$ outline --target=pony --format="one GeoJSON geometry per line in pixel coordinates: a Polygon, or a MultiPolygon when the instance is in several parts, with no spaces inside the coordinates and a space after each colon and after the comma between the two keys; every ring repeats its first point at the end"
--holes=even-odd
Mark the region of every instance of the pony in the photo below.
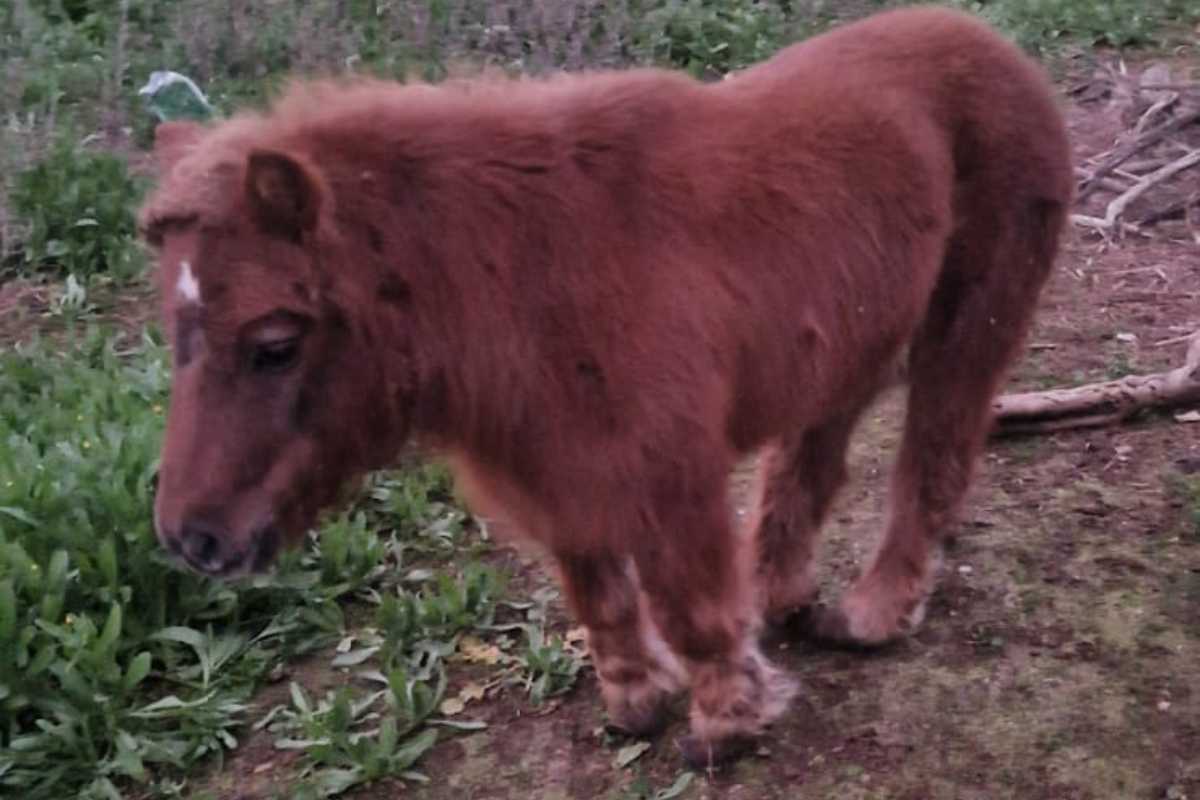
{"type": "Polygon", "coordinates": [[[139,215],[141,233],[156,253],[161,312],[173,353],[173,378],[154,512],[156,533],[168,551],[202,574],[225,578],[266,569],[356,477],[391,464],[411,442],[447,461],[469,508],[538,545],[551,557],[571,613],[584,626],[610,724],[638,736],[660,731],[673,695],[689,690],[689,732],[678,743],[688,763],[710,766],[734,757],[786,710],[796,684],[760,652],[760,636],[775,629],[843,645],[879,646],[906,636],[920,623],[940,552],[990,429],[991,400],[1020,349],[1057,251],[1073,188],[1068,140],[1050,82],[1039,66],[982,22],[951,9],[911,8],[877,14],[794,45],[725,81],[704,83],[670,70],[640,68],[535,79],[478,79],[437,86],[366,79],[297,81],[265,111],[240,113],[216,124],[164,123],[155,134],[161,180],[139,215]],[[837,604],[820,604],[812,563],[818,532],[844,476],[847,442],[862,412],[900,369],[907,378],[907,410],[890,484],[887,527],[871,560],[837,604]],[[749,454],[761,454],[760,490],[746,525],[734,525],[728,499],[730,467],[749,454]]]}

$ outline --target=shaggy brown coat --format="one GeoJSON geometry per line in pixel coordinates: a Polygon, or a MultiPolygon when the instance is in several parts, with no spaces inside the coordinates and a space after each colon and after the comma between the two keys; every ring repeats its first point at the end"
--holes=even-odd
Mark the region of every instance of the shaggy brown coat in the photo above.
{"type": "Polygon", "coordinates": [[[919,622],[940,540],[966,489],[989,423],[990,400],[1021,343],[1056,251],[1073,184],[1066,136],[1047,79],[1019,50],[964,14],[936,8],[886,12],[795,46],[725,82],[709,85],[657,69],[434,87],[369,83],[296,85],[265,115],[245,114],[208,129],[176,124],[159,129],[164,181],[143,212],[145,234],[160,249],[163,310],[177,362],[155,514],[162,541],[194,567],[218,576],[264,568],[282,541],[296,539],[348,478],[388,464],[413,436],[449,459],[472,506],[537,540],[556,558],[572,610],[585,626],[612,722],[639,734],[657,727],[668,695],[690,686],[692,734],[683,751],[696,764],[720,759],[785,709],[792,684],[758,652],[760,620],[807,619],[811,634],[870,645],[901,635],[919,622]],[[837,607],[815,611],[812,557],[817,530],[843,477],[846,442],[862,410],[890,378],[902,354],[911,386],[887,529],[875,557],[837,607]],[[737,458],[765,447],[762,502],[745,536],[731,526],[726,481],[737,458]]]}

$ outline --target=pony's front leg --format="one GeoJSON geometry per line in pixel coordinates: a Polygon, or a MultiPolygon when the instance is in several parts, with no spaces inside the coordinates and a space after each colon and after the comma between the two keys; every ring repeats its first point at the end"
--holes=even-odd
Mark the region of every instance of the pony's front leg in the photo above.
{"type": "Polygon", "coordinates": [[[635,558],[651,616],[669,647],[687,668],[691,690],[690,734],[679,742],[684,758],[695,768],[709,768],[736,756],[758,736],[768,724],[784,712],[796,688],[793,680],[763,657],[758,644],[760,621],[753,584],[755,547],[749,537],[734,536],[729,524],[722,476],[715,472],[708,492],[699,491],[693,476],[680,487],[681,492],[666,491],[656,494],[661,503],[653,516],[663,526],[652,535],[639,537],[635,558]]]}
{"type": "Polygon", "coordinates": [[[598,676],[611,726],[624,733],[635,736],[648,736],[659,732],[665,724],[669,698],[684,686],[687,672],[664,642],[646,608],[646,598],[639,585],[637,571],[631,559],[605,552],[581,554],[560,552],[557,556],[561,579],[571,611],[585,627],[589,651],[598,676]]]}

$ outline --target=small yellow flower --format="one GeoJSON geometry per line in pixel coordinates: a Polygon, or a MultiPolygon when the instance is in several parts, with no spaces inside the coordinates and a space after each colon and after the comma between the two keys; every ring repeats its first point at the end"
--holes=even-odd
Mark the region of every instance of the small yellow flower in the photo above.
{"type": "Polygon", "coordinates": [[[74,614],[68,613],[65,617],[65,623],[68,625],[72,625],[76,618],[74,614]]]}
{"type": "Polygon", "coordinates": [[[152,407],[153,412],[156,414],[161,414],[163,410],[162,406],[159,404],[154,404],[152,407]]]}
{"type": "Polygon", "coordinates": [[[86,449],[90,448],[91,444],[89,440],[84,440],[82,445],[84,449],[86,449]]]}

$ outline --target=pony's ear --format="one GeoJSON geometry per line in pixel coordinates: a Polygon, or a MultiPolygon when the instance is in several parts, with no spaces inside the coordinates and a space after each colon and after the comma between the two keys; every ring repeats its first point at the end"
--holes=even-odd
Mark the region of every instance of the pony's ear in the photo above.
{"type": "Polygon", "coordinates": [[[191,147],[199,141],[205,132],[205,128],[196,122],[188,121],[170,121],[161,123],[155,128],[154,143],[154,154],[160,169],[168,172],[191,147]]]}
{"type": "Polygon", "coordinates": [[[249,209],[255,221],[265,231],[293,239],[316,229],[324,194],[321,178],[314,168],[303,163],[295,156],[277,151],[255,150],[249,154],[246,171],[245,188],[249,209]]]}

